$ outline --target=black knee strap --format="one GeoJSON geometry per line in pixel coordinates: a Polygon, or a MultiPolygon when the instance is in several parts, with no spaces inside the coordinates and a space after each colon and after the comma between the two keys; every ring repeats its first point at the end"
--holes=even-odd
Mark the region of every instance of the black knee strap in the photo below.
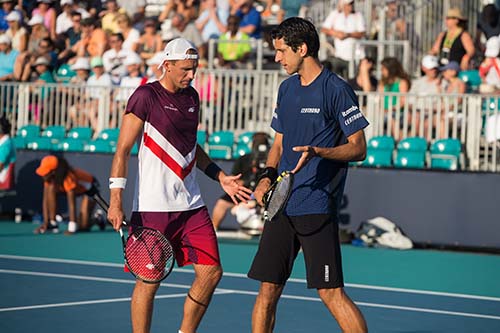
{"type": "Polygon", "coordinates": [[[188,291],[187,295],[189,298],[190,299],[195,303],[206,308],[208,307],[208,304],[205,304],[199,301],[198,301],[191,296],[189,292],[188,291]]]}

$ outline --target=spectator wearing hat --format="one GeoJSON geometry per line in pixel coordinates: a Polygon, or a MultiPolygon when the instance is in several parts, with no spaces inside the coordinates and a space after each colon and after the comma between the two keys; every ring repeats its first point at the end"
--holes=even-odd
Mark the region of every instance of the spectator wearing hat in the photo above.
{"type": "Polygon", "coordinates": [[[11,46],[11,39],[5,33],[0,36],[0,81],[11,81],[15,80],[14,71],[16,63],[18,59],[19,53],[17,50],[13,50],[11,46]]]}
{"type": "Polygon", "coordinates": [[[105,96],[109,96],[109,92],[112,85],[111,76],[105,72],[103,60],[101,57],[93,57],[90,61],[90,65],[92,74],[87,81],[87,103],[85,108],[85,112],[79,114],[84,118],[80,121],[80,125],[87,125],[87,119],[96,134],[98,133],[98,123],[99,101],[105,96]]]}
{"type": "Polygon", "coordinates": [[[145,62],[150,59],[158,52],[162,51],[162,41],[161,36],[158,30],[158,25],[154,18],[146,18],[144,22],[144,30],[138,41],[138,47],[137,52],[145,62]]]}
{"type": "Polygon", "coordinates": [[[85,58],[77,58],[74,64],[72,66],[71,64],[71,69],[76,72],[76,76],[72,77],[69,82],[72,84],[85,84],[87,81],[89,77],[90,71],[90,64],[89,59],[84,57],[85,58]]]}
{"type": "Polygon", "coordinates": [[[5,18],[7,22],[9,27],[5,33],[11,39],[12,43],[12,48],[20,52],[21,53],[27,50],[28,36],[27,30],[21,25],[22,19],[21,14],[17,11],[11,11],[5,18]]]}
{"type": "Polygon", "coordinates": [[[360,48],[355,49],[355,41],[364,38],[366,33],[366,25],[362,13],[354,11],[354,0],[341,0],[339,3],[339,9],[334,9],[328,16],[323,23],[320,31],[334,39],[335,56],[329,60],[331,63],[333,72],[347,79],[350,61],[364,58],[364,50],[360,48]]]}
{"type": "Polygon", "coordinates": [[[52,6],[54,0],[37,0],[37,6],[32,12],[32,16],[39,15],[43,18],[43,23],[49,32],[50,37],[54,42],[57,38],[56,29],[56,19],[57,15],[56,11],[52,6]]]}
{"type": "Polygon", "coordinates": [[[24,24],[23,23],[23,13],[20,9],[15,9],[15,1],[13,0],[0,0],[0,6],[1,4],[0,13],[0,32],[2,32],[6,31],[9,27],[8,21],[6,18],[10,13],[15,12],[19,14],[21,18],[20,21],[20,25],[24,24]]]}
{"type": "MultiPolygon", "coordinates": [[[[87,126],[85,106],[87,103],[87,97],[84,91],[80,88],[67,88],[68,91],[67,96],[73,103],[69,108],[69,115],[73,126],[87,126]]],[[[77,58],[73,65],[71,65],[71,69],[76,72],[76,75],[71,78],[69,82],[70,84],[79,85],[81,86],[86,85],[90,72],[90,65],[89,58],[77,58]]]]}
{"type": "Polygon", "coordinates": [[[96,20],[92,17],[88,17],[81,20],[82,32],[80,41],[76,43],[77,52],[78,57],[88,57],[103,56],[108,44],[106,33],[101,28],[97,27],[96,20]]]}
{"type": "Polygon", "coordinates": [[[146,61],[146,65],[148,66],[146,74],[147,74],[148,78],[148,83],[156,81],[161,79],[164,73],[163,68],[161,65],[164,59],[164,55],[163,52],[158,52],[156,53],[155,53],[153,57],[152,57],[146,61]]]}
{"type": "Polygon", "coordinates": [[[39,42],[44,38],[50,37],[49,31],[46,28],[43,23],[43,17],[39,15],[35,15],[28,21],[28,25],[31,31],[30,32],[28,40],[28,45],[27,50],[29,54],[35,54],[38,50],[39,42]]]}
{"type": "Polygon", "coordinates": [[[486,43],[485,58],[482,62],[479,68],[479,73],[482,80],[482,83],[480,87],[480,93],[494,93],[500,91],[500,59],[498,58],[500,51],[500,37],[496,36],[492,36],[486,43]]]}
{"type": "Polygon", "coordinates": [[[34,230],[34,233],[39,234],[49,232],[58,232],[58,227],[55,218],[57,211],[57,196],[65,193],[68,205],[69,217],[68,229],[65,234],[71,235],[78,231],[79,232],[90,231],[91,226],[90,221],[90,217],[95,205],[95,201],[89,197],[94,193],[98,191],[98,183],[95,177],[84,170],[72,167],[64,158],[51,155],[43,157],[35,173],[43,179],[43,197],[42,202],[43,220],[43,224],[34,230]],[[77,209],[76,201],[77,197],[81,197],[81,202],[78,214],[77,209]]]}
{"type": "Polygon", "coordinates": [[[421,65],[421,70],[424,75],[417,79],[413,81],[410,89],[410,93],[423,94],[438,94],[439,92],[440,79],[439,76],[439,60],[436,56],[430,55],[426,55],[422,58],[421,65]]]}
{"type": "Polygon", "coordinates": [[[440,33],[436,39],[432,48],[429,53],[438,56],[441,65],[443,66],[453,61],[457,62],[460,66],[461,70],[469,70],[470,61],[475,52],[475,47],[471,35],[466,30],[467,19],[458,7],[448,9],[445,23],[446,27],[446,31],[440,33]]]}

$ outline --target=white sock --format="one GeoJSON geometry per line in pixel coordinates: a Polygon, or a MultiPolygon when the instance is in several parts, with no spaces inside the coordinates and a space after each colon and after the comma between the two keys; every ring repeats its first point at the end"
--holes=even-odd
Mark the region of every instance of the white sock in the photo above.
{"type": "Polygon", "coordinates": [[[72,221],[68,222],[68,231],[71,232],[75,232],[77,231],[77,227],[78,227],[76,222],[72,221]]]}

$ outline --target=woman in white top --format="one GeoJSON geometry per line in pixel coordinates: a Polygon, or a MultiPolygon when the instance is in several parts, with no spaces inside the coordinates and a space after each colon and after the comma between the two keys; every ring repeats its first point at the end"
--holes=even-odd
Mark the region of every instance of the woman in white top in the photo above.
{"type": "Polygon", "coordinates": [[[124,41],[122,45],[122,49],[130,50],[136,52],[138,47],[138,43],[140,39],[140,32],[136,29],[132,27],[132,22],[130,18],[127,14],[120,14],[116,17],[116,21],[118,24],[119,30],[122,34],[124,38],[124,41]]]}
{"type": "Polygon", "coordinates": [[[27,48],[28,38],[27,30],[23,27],[22,27],[20,23],[22,19],[21,15],[17,11],[13,11],[7,15],[5,19],[8,23],[9,27],[5,33],[11,39],[12,45],[11,43],[13,49],[19,51],[20,53],[26,51],[27,48]]]}

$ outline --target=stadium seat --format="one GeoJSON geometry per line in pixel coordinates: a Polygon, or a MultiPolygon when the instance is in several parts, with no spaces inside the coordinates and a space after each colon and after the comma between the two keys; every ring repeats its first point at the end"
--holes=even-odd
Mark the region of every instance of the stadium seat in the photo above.
{"type": "Polygon", "coordinates": [[[232,159],[232,150],[234,142],[234,133],[231,131],[218,131],[213,133],[209,137],[208,141],[209,155],[210,157],[216,159],[232,159]]]}
{"type": "Polygon", "coordinates": [[[18,136],[26,138],[30,138],[39,137],[40,135],[40,125],[31,124],[23,126],[17,130],[17,136],[18,136]]]}
{"type": "Polygon", "coordinates": [[[461,143],[459,139],[453,138],[444,139],[438,140],[432,143],[430,149],[430,160],[431,168],[443,169],[450,170],[458,170],[463,162],[461,161],[462,157],[462,147],[461,143]]]}
{"type": "Polygon", "coordinates": [[[72,138],[81,140],[86,141],[90,141],[92,137],[92,128],[88,127],[74,127],[68,131],[67,136],[68,138],[72,138]]]}
{"type": "Polygon", "coordinates": [[[26,148],[26,138],[19,136],[14,136],[13,139],[14,145],[16,149],[22,149],[26,148]]]}
{"type": "Polygon", "coordinates": [[[391,136],[376,136],[368,140],[367,147],[367,155],[364,161],[363,161],[357,165],[372,167],[392,167],[392,158],[393,152],[395,145],[395,139],[391,136]]]}
{"type": "Polygon", "coordinates": [[[41,135],[43,137],[47,137],[53,139],[62,139],[64,138],[66,134],[66,130],[64,126],[60,125],[53,125],[51,126],[47,126],[43,131],[41,135]]]}
{"type": "Polygon", "coordinates": [[[252,150],[250,146],[247,143],[241,142],[237,144],[237,145],[233,152],[233,159],[236,159],[240,157],[248,154],[252,152],[252,150]]]}
{"type": "Polygon", "coordinates": [[[83,152],[84,150],[84,141],[77,138],[73,138],[69,137],[71,138],[66,138],[61,141],[57,144],[57,149],[61,151],[78,152],[83,152]]]}
{"type": "Polygon", "coordinates": [[[76,72],[70,68],[72,66],[66,63],[61,65],[58,69],[53,72],[53,75],[56,80],[57,81],[61,83],[69,83],[71,79],[75,76],[76,76],[76,72]]]}
{"type": "Polygon", "coordinates": [[[98,139],[85,144],[83,149],[85,152],[98,153],[112,153],[113,151],[113,147],[110,143],[110,141],[101,139],[98,139]]]}
{"type": "Polygon", "coordinates": [[[481,78],[479,74],[479,70],[465,70],[467,71],[463,71],[459,72],[458,76],[461,80],[465,82],[467,87],[467,92],[477,92],[479,89],[479,87],[482,82],[481,78]]]}
{"type": "Polygon", "coordinates": [[[99,133],[98,138],[99,139],[108,141],[117,142],[118,141],[119,133],[119,128],[106,128],[108,129],[104,129],[99,133]]]}
{"type": "Polygon", "coordinates": [[[27,142],[26,146],[28,149],[37,150],[52,150],[55,148],[53,144],[53,140],[51,138],[47,137],[33,137],[31,138],[26,138],[26,142],[27,142]]]}
{"type": "Polygon", "coordinates": [[[249,147],[251,148],[253,139],[253,136],[255,132],[251,131],[247,131],[249,132],[244,132],[238,135],[236,142],[237,145],[241,145],[245,144],[249,147]]]}
{"type": "Polygon", "coordinates": [[[400,141],[397,146],[396,156],[394,160],[394,166],[398,168],[424,168],[427,150],[427,142],[425,138],[419,137],[408,137],[400,141]]]}

